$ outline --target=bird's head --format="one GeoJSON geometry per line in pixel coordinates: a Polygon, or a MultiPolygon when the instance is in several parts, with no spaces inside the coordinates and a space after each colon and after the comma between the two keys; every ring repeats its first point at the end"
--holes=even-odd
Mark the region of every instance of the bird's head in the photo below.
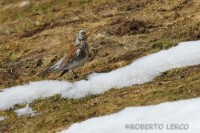
{"type": "Polygon", "coordinates": [[[77,35],[77,39],[80,41],[83,41],[87,39],[87,35],[85,31],[86,30],[80,30],[77,35]]]}
{"type": "Polygon", "coordinates": [[[87,34],[85,30],[80,30],[77,35],[76,42],[75,40],[75,45],[80,45],[82,41],[83,42],[86,42],[87,40],[87,38],[89,34],[88,32],[87,34]]]}

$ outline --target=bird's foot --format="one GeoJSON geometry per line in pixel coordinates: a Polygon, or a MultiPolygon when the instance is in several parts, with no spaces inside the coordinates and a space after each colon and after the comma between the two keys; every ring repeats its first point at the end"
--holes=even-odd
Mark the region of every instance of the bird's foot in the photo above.
{"type": "Polygon", "coordinates": [[[78,76],[74,71],[70,71],[72,72],[72,78],[73,80],[78,78],[78,76]]]}
{"type": "Polygon", "coordinates": [[[78,75],[76,74],[74,75],[73,73],[72,78],[74,80],[78,78],[78,75]]]}

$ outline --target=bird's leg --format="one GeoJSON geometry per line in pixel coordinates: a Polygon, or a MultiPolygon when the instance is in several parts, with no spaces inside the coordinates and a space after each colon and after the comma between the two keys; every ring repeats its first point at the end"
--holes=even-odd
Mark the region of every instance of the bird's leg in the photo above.
{"type": "Polygon", "coordinates": [[[64,70],[60,75],[59,77],[63,76],[65,73],[69,71],[70,70],[64,70]]]}
{"type": "Polygon", "coordinates": [[[73,80],[74,79],[78,78],[78,75],[72,70],[71,71],[73,80]]]}

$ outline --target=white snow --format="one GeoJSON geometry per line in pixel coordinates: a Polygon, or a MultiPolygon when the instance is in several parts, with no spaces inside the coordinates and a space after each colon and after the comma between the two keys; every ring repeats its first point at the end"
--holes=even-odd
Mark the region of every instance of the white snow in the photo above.
{"type": "Polygon", "coordinates": [[[99,94],[109,90],[113,88],[121,88],[137,84],[141,84],[152,80],[157,76],[158,76],[163,72],[172,69],[172,68],[183,67],[200,64],[200,41],[192,41],[186,42],[181,43],[177,46],[170,49],[146,56],[135,61],[131,64],[113,71],[107,73],[95,74],[90,75],[87,80],[83,80],[72,83],[65,81],[46,81],[32,82],[26,85],[18,86],[5,89],[0,94],[0,110],[4,110],[12,107],[16,104],[20,104],[29,103],[36,99],[49,97],[57,94],[61,94],[63,98],[79,98],[84,97],[88,95],[95,94],[99,94]]]}
{"type": "Polygon", "coordinates": [[[4,91],[0,93],[0,110],[4,110],[12,107],[16,104],[21,104],[30,103],[34,100],[40,98],[44,98],[52,96],[57,94],[61,94],[62,91],[70,86],[70,83],[69,83],[65,81],[41,81],[39,82],[32,82],[26,85],[19,86],[13,87],[3,90],[4,91]]]}
{"type": "Polygon", "coordinates": [[[4,116],[0,116],[0,121],[2,121],[6,119],[4,116]]]}
{"type": "Polygon", "coordinates": [[[33,116],[36,114],[36,111],[33,111],[32,108],[30,108],[28,104],[27,104],[25,108],[23,108],[16,110],[15,111],[19,117],[24,115],[28,115],[33,116]]]}
{"type": "Polygon", "coordinates": [[[148,106],[140,107],[129,107],[117,113],[105,116],[93,118],[87,120],[80,123],[76,123],[69,127],[70,128],[61,132],[62,133],[158,133],[199,133],[200,131],[200,125],[199,127],[200,121],[200,97],[195,99],[185,100],[174,102],[168,102],[157,105],[148,106]],[[174,126],[175,125],[180,128],[175,130],[174,126]],[[143,128],[142,129],[142,125],[147,127],[143,128]]]}

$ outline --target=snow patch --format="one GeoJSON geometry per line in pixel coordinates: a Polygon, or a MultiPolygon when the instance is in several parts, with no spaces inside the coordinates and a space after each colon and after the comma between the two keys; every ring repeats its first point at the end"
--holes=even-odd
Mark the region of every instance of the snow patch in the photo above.
{"type": "Polygon", "coordinates": [[[200,119],[200,107],[200,98],[196,98],[196,99],[185,100],[173,102],[168,102],[157,105],[148,106],[140,107],[130,107],[126,108],[120,112],[105,116],[93,118],[87,120],[80,123],[76,123],[69,127],[70,128],[59,133],[134,133],[166,133],[170,132],[183,133],[181,132],[188,133],[199,133],[200,131],[200,125],[199,127],[200,119]],[[153,126],[153,129],[147,127],[146,129],[142,128],[141,124],[146,125],[148,124],[153,126]],[[175,123],[178,126],[183,128],[184,125],[184,129],[174,129],[172,128],[175,123]],[[161,125],[161,129],[156,128],[152,125],[154,124],[161,125]]]}
{"type": "Polygon", "coordinates": [[[0,116],[0,121],[2,121],[6,119],[6,117],[2,116],[0,116]]]}
{"type": "Polygon", "coordinates": [[[28,115],[32,116],[36,115],[36,111],[33,111],[32,108],[30,108],[28,104],[27,104],[25,108],[23,108],[16,110],[15,111],[19,117],[21,116],[28,115]]]}
{"type": "Polygon", "coordinates": [[[73,87],[70,89],[65,89],[62,94],[62,97],[67,98],[79,98],[87,96],[85,95],[90,95],[99,94],[114,88],[120,89],[121,88],[131,86],[137,84],[141,84],[146,82],[151,81],[157,76],[158,76],[163,72],[174,68],[183,67],[200,64],[200,41],[192,41],[190,42],[184,42],[179,44],[179,45],[168,50],[164,50],[160,52],[146,56],[135,61],[131,64],[113,71],[107,73],[93,74],[89,76],[88,80],[83,80],[73,83],[73,87]]]}
{"type": "Polygon", "coordinates": [[[0,110],[3,110],[14,107],[15,104],[22,104],[31,103],[33,100],[41,98],[46,98],[57,94],[61,94],[62,92],[62,91],[71,86],[71,83],[64,81],[56,81],[51,80],[47,81],[31,82],[29,84],[25,85],[8,88],[9,89],[4,89],[3,92],[0,93],[0,110]]]}
{"type": "Polygon", "coordinates": [[[137,84],[141,84],[153,80],[157,76],[159,76],[163,72],[175,68],[190,66],[200,64],[200,41],[192,41],[186,42],[181,43],[177,46],[169,49],[161,51],[157,53],[146,56],[135,61],[129,65],[126,66],[107,73],[93,74],[88,76],[88,80],[83,80],[72,83],[65,81],[47,81],[31,82],[26,85],[18,86],[5,89],[0,94],[0,110],[3,110],[11,108],[16,104],[21,104],[30,103],[34,100],[40,98],[46,98],[57,94],[61,94],[63,98],[75,98],[75,99],[84,97],[88,95],[92,95],[99,94],[114,88],[120,89],[121,88],[131,86],[137,84]]]}

